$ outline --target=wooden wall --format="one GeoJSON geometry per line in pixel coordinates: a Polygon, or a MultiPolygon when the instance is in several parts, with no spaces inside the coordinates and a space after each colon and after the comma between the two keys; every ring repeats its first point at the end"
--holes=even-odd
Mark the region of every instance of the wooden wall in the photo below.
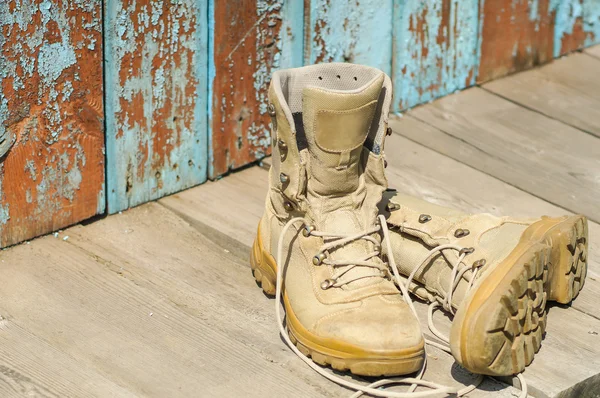
{"type": "Polygon", "coordinates": [[[207,177],[207,75],[208,55],[207,2],[203,0],[155,0],[151,1],[129,0],[105,0],[105,58],[106,66],[107,188],[108,212],[113,213],[158,198],[204,182],[207,177]]]}
{"type": "Polygon", "coordinates": [[[2,247],[50,232],[104,212],[105,206],[104,179],[104,144],[102,66],[102,16],[101,0],[3,0],[0,5],[0,246],[2,247]]]}
{"type": "Polygon", "coordinates": [[[600,42],[600,0],[231,0],[5,0],[0,2],[0,179],[0,247],[36,236],[105,212],[114,213],[221,176],[269,154],[271,138],[267,110],[267,90],[273,70],[321,62],[355,62],[377,67],[391,75],[395,89],[393,111],[401,111],[472,85],[532,67],[572,51],[600,42]]]}

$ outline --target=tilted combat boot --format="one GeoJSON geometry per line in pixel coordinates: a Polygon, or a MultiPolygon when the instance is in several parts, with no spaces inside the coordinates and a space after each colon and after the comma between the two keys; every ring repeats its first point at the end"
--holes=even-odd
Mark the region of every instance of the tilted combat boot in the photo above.
{"type": "Polygon", "coordinates": [[[269,90],[269,109],[274,127],[272,164],[270,170],[270,183],[265,212],[261,220],[251,255],[253,274],[266,293],[272,295],[276,292],[277,266],[283,266],[283,300],[288,331],[292,341],[303,354],[311,357],[314,362],[357,374],[370,376],[407,374],[419,370],[424,360],[424,343],[418,321],[400,294],[380,256],[381,246],[380,231],[387,226],[379,224],[377,206],[387,185],[384,173],[383,141],[387,131],[388,111],[391,100],[391,83],[389,77],[377,69],[349,64],[324,64],[275,72],[269,90]],[[282,264],[275,264],[281,235],[282,264]],[[286,225],[289,232],[281,234],[286,225]]]}
{"type": "Polygon", "coordinates": [[[584,216],[544,217],[533,219],[522,219],[481,214],[466,214],[405,195],[386,192],[382,211],[387,218],[394,257],[399,270],[408,279],[410,291],[426,301],[437,304],[454,315],[449,338],[450,348],[455,359],[471,372],[490,375],[510,375],[522,372],[539,350],[546,324],[546,302],[550,300],[565,304],[575,298],[583,286],[587,270],[587,222],[584,216]]]}

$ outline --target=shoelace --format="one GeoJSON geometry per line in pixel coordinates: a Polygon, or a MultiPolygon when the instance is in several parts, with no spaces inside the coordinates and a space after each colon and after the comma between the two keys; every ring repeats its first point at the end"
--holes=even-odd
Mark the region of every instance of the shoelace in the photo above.
{"type": "MultiPolygon", "coordinates": [[[[385,379],[377,381],[368,385],[364,385],[349,381],[328,372],[299,351],[290,338],[286,330],[281,312],[282,286],[285,266],[283,262],[283,249],[285,236],[290,227],[302,221],[303,227],[309,226],[307,220],[301,217],[295,217],[286,223],[279,236],[276,261],[277,267],[277,273],[275,303],[276,317],[281,336],[292,351],[310,367],[322,376],[337,384],[356,391],[351,398],[357,398],[366,393],[374,396],[392,398],[409,398],[428,397],[454,394],[458,396],[463,396],[476,388],[484,377],[479,375],[474,383],[461,389],[457,387],[449,387],[436,383],[422,380],[426,367],[426,354],[423,365],[415,378],[405,378],[385,379]],[[406,392],[395,392],[378,389],[378,387],[389,386],[396,384],[411,385],[406,392]],[[416,392],[416,387],[427,387],[430,391],[416,392]]],[[[407,286],[403,283],[393,257],[386,220],[381,214],[378,218],[379,225],[371,230],[365,231],[355,235],[344,237],[323,246],[319,252],[323,252],[323,248],[328,245],[338,246],[360,238],[369,236],[375,232],[381,231],[387,247],[389,264],[405,301],[416,317],[416,310],[409,296],[407,286]]],[[[436,342],[424,341],[449,352],[449,349],[436,342]]],[[[338,236],[330,234],[320,233],[329,237],[338,236]]],[[[315,231],[310,231],[315,235],[315,231]]]]}
{"type": "MultiPolygon", "coordinates": [[[[428,308],[428,327],[434,336],[446,344],[442,344],[432,341],[425,341],[429,344],[437,347],[451,354],[449,343],[449,337],[440,331],[435,326],[433,318],[434,311],[440,307],[446,311],[453,315],[454,311],[452,305],[452,296],[460,281],[463,276],[467,271],[472,270],[473,272],[467,287],[467,292],[471,289],[481,269],[486,264],[481,262],[477,262],[470,266],[465,265],[461,267],[466,256],[472,249],[466,248],[451,244],[446,244],[435,247],[429,251],[419,266],[413,269],[411,273],[406,279],[406,287],[408,288],[412,282],[415,275],[428,261],[434,254],[439,253],[443,255],[443,250],[454,250],[460,253],[456,263],[452,264],[452,271],[449,280],[446,296],[442,299],[433,296],[429,297],[430,304],[428,308]]],[[[521,373],[517,375],[521,386],[521,393],[519,398],[526,398],[528,388],[525,377],[521,373]]],[[[446,258],[449,263],[450,261],[446,258]]]]}
{"type": "Polygon", "coordinates": [[[323,282],[322,288],[339,287],[361,279],[375,277],[385,277],[388,273],[387,267],[382,263],[376,263],[369,260],[380,255],[380,251],[379,242],[372,235],[380,230],[380,226],[373,227],[369,230],[350,235],[344,234],[336,234],[317,231],[314,227],[305,225],[303,233],[306,237],[312,235],[331,241],[323,245],[313,259],[313,263],[329,265],[335,268],[342,266],[346,266],[337,272],[330,278],[323,282]],[[378,249],[368,254],[363,258],[359,260],[332,260],[328,258],[326,254],[332,249],[343,246],[358,239],[363,239],[373,243],[378,249]],[[340,279],[354,268],[360,266],[372,268],[381,271],[378,273],[359,276],[352,278],[340,279]]]}

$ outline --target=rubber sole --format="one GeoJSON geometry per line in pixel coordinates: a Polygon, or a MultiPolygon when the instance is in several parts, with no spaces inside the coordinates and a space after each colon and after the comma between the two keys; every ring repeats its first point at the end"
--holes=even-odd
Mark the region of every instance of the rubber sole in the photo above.
{"type": "Polygon", "coordinates": [[[552,300],[566,305],[578,295],[584,284],[587,271],[587,221],[582,215],[562,218],[543,218],[526,229],[514,250],[477,285],[460,306],[453,321],[450,338],[452,352],[457,361],[471,372],[499,376],[507,376],[522,372],[532,361],[542,342],[546,325],[546,303],[552,300]]]}
{"type": "MultiPolygon", "coordinates": [[[[366,376],[399,376],[416,372],[421,369],[424,359],[424,344],[415,347],[393,352],[372,352],[338,340],[318,336],[305,329],[295,315],[284,292],[283,300],[286,313],[286,321],[289,337],[298,350],[318,364],[324,366],[328,366],[339,371],[349,371],[355,375],[366,376]]],[[[272,255],[263,249],[259,230],[251,251],[250,262],[252,271],[255,279],[266,295],[275,296],[276,270],[276,263],[272,255]]]]}

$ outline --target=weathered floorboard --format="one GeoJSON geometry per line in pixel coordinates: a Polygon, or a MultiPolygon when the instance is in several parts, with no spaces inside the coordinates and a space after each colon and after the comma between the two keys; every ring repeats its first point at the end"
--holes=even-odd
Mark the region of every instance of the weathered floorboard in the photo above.
{"type": "Polygon", "coordinates": [[[595,45],[591,47],[585,49],[584,52],[593,57],[600,59],[600,45],[595,45]]]}
{"type": "Polygon", "coordinates": [[[528,108],[533,109],[551,118],[557,119],[567,124],[600,137],[600,83],[598,72],[600,68],[600,59],[596,59],[586,54],[574,54],[557,60],[545,66],[485,84],[483,88],[528,108]]]}
{"type": "Polygon", "coordinates": [[[222,1],[209,0],[210,37],[209,68],[209,127],[210,131],[209,174],[213,178],[263,157],[270,152],[270,134],[267,93],[272,72],[281,67],[301,66],[300,45],[303,19],[299,2],[284,2],[280,0],[260,1],[256,0],[222,1]]]}
{"type": "Polygon", "coordinates": [[[600,221],[600,203],[597,199],[600,192],[600,139],[533,111],[526,109],[479,88],[475,87],[415,109],[408,114],[437,128],[418,131],[400,131],[413,140],[553,203],[575,212],[582,213],[595,221],[600,221]]]}
{"type": "Polygon", "coordinates": [[[392,63],[392,16],[393,0],[367,0],[363,1],[347,0],[333,2],[326,0],[311,0],[304,3],[309,7],[306,11],[305,37],[308,39],[305,45],[305,59],[308,64],[324,62],[348,62],[368,65],[378,68],[391,75],[392,63]]]}
{"type": "Polygon", "coordinates": [[[100,0],[78,1],[4,0],[0,5],[0,248],[67,226],[103,212],[105,207],[104,190],[104,143],[102,81],[102,12],[100,0]]]}
{"type": "Polygon", "coordinates": [[[105,23],[107,159],[108,212],[113,213],[204,182],[207,176],[207,35],[207,0],[156,1],[108,0],[105,4],[105,23]]]}
{"type": "Polygon", "coordinates": [[[393,63],[392,74],[395,98],[393,109],[399,111],[447,94],[474,84],[478,65],[478,48],[479,4],[478,0],[445,0],[441,1],[433,0],[422,1],[394,0],[393,19],[393,63]]]}
{"type": "MultiPolygon", "coordinates": [[[[49,236],[3,253],[2,272],[10,283],[0,284],[0,314],[78,362],[82,368],[90,368],[135,396],[156,397],[225,396],[242,391],[249,397],[303,396],[344,396],[344,390],[314,376],[310,370],[281,345],[273,317],[274,302],[266,299],[249,274],[249,268],[222,248],[214,245],[169,210],[154,202],[89,225],[71,228],[57,239],[49,236]]],[[[48,358],[45,363],[50,367],[53,358],[48,358]]],[[[83,396],[76,393],[67,396],[83,396]]]]}

